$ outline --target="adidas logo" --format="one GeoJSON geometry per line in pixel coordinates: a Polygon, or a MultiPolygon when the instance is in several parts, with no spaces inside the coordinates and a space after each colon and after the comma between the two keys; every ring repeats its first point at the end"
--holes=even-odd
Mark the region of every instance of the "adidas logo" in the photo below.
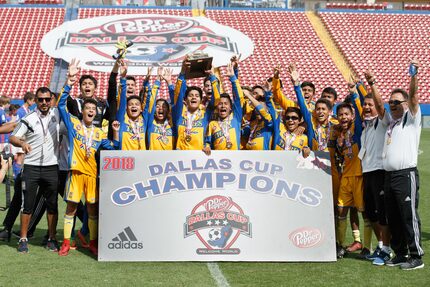
{"type": "Polygon", "coordinates": [[[111,249],[143,249],[143,244],[142,242],[138,242],[138,240],[133,232],[130,227],[126,227],[123,231],[118,234],[118,236],[114,237],[110,243],[108,244],[108,248],[111,249]]]}

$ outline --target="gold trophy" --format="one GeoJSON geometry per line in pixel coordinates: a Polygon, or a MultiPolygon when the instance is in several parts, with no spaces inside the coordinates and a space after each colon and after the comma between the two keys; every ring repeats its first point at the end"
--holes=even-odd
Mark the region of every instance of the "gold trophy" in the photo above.
{"type": "Polygon", "coordinates": [[[190,68],[186,73],[185,76],[186,79],[190,79],[194,78],[205,77],[206,75],[205,71],[209,70],[211,69],[213,57],[209,57],[209,55],[204,53],[201,51],[196,51],[193,53],[188,55],[188,61],[191,63],[190,68]]]}

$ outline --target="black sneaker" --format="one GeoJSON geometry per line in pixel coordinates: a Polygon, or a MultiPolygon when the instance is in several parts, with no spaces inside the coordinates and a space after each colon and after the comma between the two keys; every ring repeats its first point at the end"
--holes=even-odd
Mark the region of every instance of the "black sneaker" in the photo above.
{"type": "Polygon", "coordinates": [[[22,237],[19,241],[17,250],[18,250],[19,253],[25,254],[29,252],[28,246],[28,242],[27,239],[23,238],[22,237]]]}
{"type": "Polygon", "coordinates": [[[389,260],[385,262],[385,265],[388,266],[392,267],[396,266],[400,266],[402,264],[407,262],[408,261],[408,257],[404,255],[396,255],[396,256],[389,260]]]}
{"type": "Polygon", "coordinates": [[[424,268],[424,264],[422,260],[418,258],[415,258],[412,257],[408,258],[407,262],[400,265],[400,269],[405,270],[411,270],[424,268]]]}
{"type": "Polygon", "coordinates": [[[41,244],[42,246],[46,246],[48,243],[49,239],[49,235],[47,234],[45,234],[42,240],[41,244]]]}
{"type": "Polygon", "coordinates": [[[340,259],[341,259],[345,256],[347,252],[345,248],[339,245],[337,245],[336,250],[337,254],[337,258],[340,259]]]}
{"type": "Polygon", "coordinates": [[[48,251],[57,252],[58,252],[58,242],[54,239],[49,239],[47,242],[46,247],[45,247],[48,251]]]}
{"type": "Polygon", "coordinates": [[[366,260],[369,255],[370,257],[370,253],[371,253],[369,249],[365,247],[361,250],[361,251],[357,257],[357,258],[362,260],[366,260]]]}
{"type": "Polygon", "coordinates": [[[0,231],[0,241],[5,241],[10,242],[11,237],[11,233],[8,229],[4,228],[4,229],[0,231]]]}

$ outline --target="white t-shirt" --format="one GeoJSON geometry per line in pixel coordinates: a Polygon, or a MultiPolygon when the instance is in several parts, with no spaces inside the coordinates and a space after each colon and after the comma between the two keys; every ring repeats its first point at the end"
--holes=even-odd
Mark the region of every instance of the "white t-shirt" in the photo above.
{"type": "Polygon", "coordinates": [[[27,143],[31,146],[32,150],[25,157],[25,165],[42,166],[58,165],[59,137],[59,129],[60,119],[58,110],[55,108],[51,108],[46,116],[41,115],[38,109],[28,114],[22,119],[13,132],[12,135],[17,137],[24,138],[27,143]]]}
{"type": "Polygon", "coordinates": [[[383,166],[386,171],[393,171],[417,167],[418,150],[420,138],[422,122],[421,115],[421,110],[418,106],[418,110],[415,116],[412,115],[410,111],[406,111],[401,119],[395,124],[390,116],[386,116],[382,121],[387,127],[385,134],[383,154],[383,166]],[[391,129],[389,125],[393,126],[391,129]]]}
{"type": "Polygon", "coordinates": [[[363,121],[364,127],[361,137],[361,149],[360,153],[364,153],[362,160],[362,169],[363,173],[378,170],[383,170],[383,165],[382,156],[384,143],[384,139],[387,126],[382,123],[380,119],[377,117],[371,120],[363,121]]]}

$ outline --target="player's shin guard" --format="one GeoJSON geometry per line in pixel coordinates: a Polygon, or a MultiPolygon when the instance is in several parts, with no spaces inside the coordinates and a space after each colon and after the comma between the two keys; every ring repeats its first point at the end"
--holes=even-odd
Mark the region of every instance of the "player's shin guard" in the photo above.
{"type": "Polygon", "coordinates": [[[90,238],[90,242],[92,240],[96,240],[98,236],[98,217],[96,216],[89,216],[88,221],[88,225],[90,238]]]}
{"type": "Polygon", "coordinates": [[[343,246],[345,239],[346,235],[347,223],[347,218],[345,217],[338,217],[338,225],[336,230],[337,236],[336,235],[338,243],[341,246],[343,246]]]}
{"type": "Polygon", "coordinates": [[[368,219],[364,219],[364,230],[363,247],[369,249],[367,250],[371,250],[372,236],[373,231],[371,223],[368,219]]]}
{"type": "Polygon", "coordinates": [[[71,237],[72,230],[73,226],[73,222],[74,216],[69,216],[65,214],[64,217],[64,239],[68,239],[68,241],[71,237]]]}

